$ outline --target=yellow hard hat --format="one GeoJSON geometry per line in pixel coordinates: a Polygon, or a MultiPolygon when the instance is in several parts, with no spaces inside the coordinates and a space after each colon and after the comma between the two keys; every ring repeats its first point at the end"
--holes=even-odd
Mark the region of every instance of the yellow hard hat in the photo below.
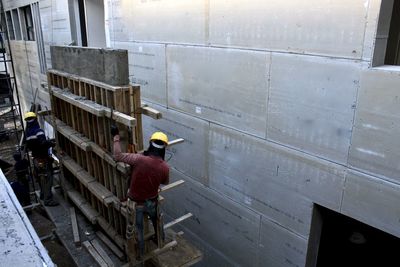
{"type": "Polygon", "coordinates": [[[157,140],[161,141],[165,143],[165,145],[168,145],[168,139],[167,135],[162,132],[154,132],[151,137],[150,140],[151,141],[157,140]]]}
{"type": "Polygon", "coordinates": [[[33,112],[27,112],[26,114],[25,112],[24,119],[25,120],[27,120],[32,118],[36,118],[37,117],[35,113],[33,112]]]}

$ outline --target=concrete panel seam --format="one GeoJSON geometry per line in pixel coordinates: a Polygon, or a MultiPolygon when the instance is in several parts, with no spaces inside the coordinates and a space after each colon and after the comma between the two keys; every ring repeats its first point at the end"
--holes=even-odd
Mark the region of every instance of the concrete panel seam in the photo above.
{"type": "Polygon", "coordinates": [[[268,220],[270,222],[281,228],[282,228],[287,231],[299,238],[304,239],[302,240],[308,241],[308,238],[304,236],[300,235],[292,230],[292,229],[286,227],[280,224],[276,221],[262,214],[261,213],[261,218],[260,222],[262,222],[262,219],[268,220]]]}
{"type": "Polygon", "coordinates": [[[345,193],[345,189],[347,180],[347,170],[344,175],[344,179],[343,186],[341,194],[341,198],[339,208],[339,212],[342,213],[343,203],[345,193]]]}
{"type": "MultiPolygon", "coordinates": [[[[212,45],[197,44],[191,43],[180,43],[170,42],[150,41],[137,39],[129,42],[137,43],[152,44],[162,44],[174,46],[194,47],[207,48],[217,48],[226,49],[239,50],[257,52],[271,52],[279,54],[288,54],[304,56],[310,56],[323,58],[336,59],[352,60],[352,61],[369,63],[369,61],[360,57],[345,57],[329,55],[312,53],[305,53],[290,51],[286,51],[270,49],[264,49],[244,47],[234,46],[212,45]]],[[[127,42],[129,41],[124,41],[127,42]]]]}
{"type": "Polygon", "coordinates": [[[268,110],[270,98],[271,88],[271,78],[272,60],[272,53],[273,52],[269,53],[270,58],[269,62],[268,77],[268,84],[267,101],[266,105],[267,109],[266,120],[266,127],[265,138],[267,141],[268,137],[268,129],[269,125],[268,120],[268,110]]]}
{"type": "Polygon", "coordinates": [[[165,94],[166,100],[166,107],[169,108],[169,103],[168,92],[169,88],[168,73],[168,67],[167,50],[167,45],[166,43],[164,49],[165,65],[165,72],[166,90],[165,94]]]}

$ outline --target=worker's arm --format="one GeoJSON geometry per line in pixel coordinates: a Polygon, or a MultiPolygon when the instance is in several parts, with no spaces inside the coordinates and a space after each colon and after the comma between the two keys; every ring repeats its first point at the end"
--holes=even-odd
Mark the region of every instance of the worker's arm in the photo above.
{"type": "Polygon", "coordinates": [[[121,150],[120,142],[120,138],[119,134],[118,134],[114,136],[113,141],[114,139],[113,149],[114,159],[117,161],[126,163],[130,165],[135,165],[136,162],[138,157],[140,157],[136,154],[130,153],[122,153],[121,150]]]}
{"type": "Polygon", "coordinates": [[[164,185],[170,184],[169,183],[169,167],[166,172],[165,178],[163,182],[161,183],[164,185]]]}

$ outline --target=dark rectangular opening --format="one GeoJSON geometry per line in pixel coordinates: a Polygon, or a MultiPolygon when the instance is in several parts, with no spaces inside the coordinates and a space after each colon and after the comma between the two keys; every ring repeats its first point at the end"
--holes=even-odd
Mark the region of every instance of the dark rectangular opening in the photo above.
{"type": "Polygon", "coordinates": [[[389,33],[387,46],[386,50],[385,63],[387,65],[400,65],[400,54],[399,56],[400,50],[400,1],[394,1],[394,4],[391,19],[389,33]]]}
{"type": "Polygon", "coordinates": [[[81,34],[82,46],[87,47],[88,45],[87,37],[86,24],[85,5],[84,0],[78,0],[79,15],[80,25],[81,34]]]}

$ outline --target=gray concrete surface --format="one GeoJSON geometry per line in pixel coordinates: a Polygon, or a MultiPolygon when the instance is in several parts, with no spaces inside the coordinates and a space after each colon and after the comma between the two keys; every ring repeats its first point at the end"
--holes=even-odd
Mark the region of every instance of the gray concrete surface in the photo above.
{"type": "Polygon", "coordinates": [[[2,171],[0,170],[0,244],[1,266],[35,266],[39,267],[48,266],[48,267],[55,266],[47,253],[24,211],[18,201],[14,193],[2,171]]]}
{"type": "Polygon", "coordinates": [[[51,46],[52,68],[58,70],[77,75],[116,86],[126,85],[129,83],[128,60],[128,55],[126,50],[107,49],[97,48],[87,48],[68,46],[51,46]]]}
{"type": "MultiPolygon", "coordinates": [[[[396,201],[400,196],[399,183],[399,110],[397,89],[399,84],[400,66],[378,67],[384,54],[387,21],[379,21],[382,0],[338,1],[318,0],[282,1],[253,1],[181,0],[157,1],[148,0],[122,1],[106,0],[106,32],[111,47],[128,50],[130,82],[141,83],[143,97],[149,105],[162,111],[166,118],[159,121],[144,119],[145,139],[155,130],[165,130],[171,138],[182,137],[188,141],[169,149],[172,154],[169,164],[178,171],[170,172],[174,179],[183,178],[188,181],[181,191],[170,191],[165,210],[173,216],[193,211],[194,217],[183,226],[206,252],[203,266],[304,266],[308,254],[316,255],[316,241],[309,245],[310,233],[316,232],[310,221],[316,204],[344,214],[399,237],[396,201]]],[[[50,44],[66,45],[71,41],[67,0],[45,0],[40,2],[46,48],[50,44]]],[[[27,64],[26,52],[20,43],[15,42],[20,62],[27,64]]],[[[26,81],[23,87],[27,103],[31,98],[29,85],[26,81]]],[[[47,48],[47,61],[51,53],[47,48]]],[[[26,67],[18,70],[26,73],[26,67]]]]}

